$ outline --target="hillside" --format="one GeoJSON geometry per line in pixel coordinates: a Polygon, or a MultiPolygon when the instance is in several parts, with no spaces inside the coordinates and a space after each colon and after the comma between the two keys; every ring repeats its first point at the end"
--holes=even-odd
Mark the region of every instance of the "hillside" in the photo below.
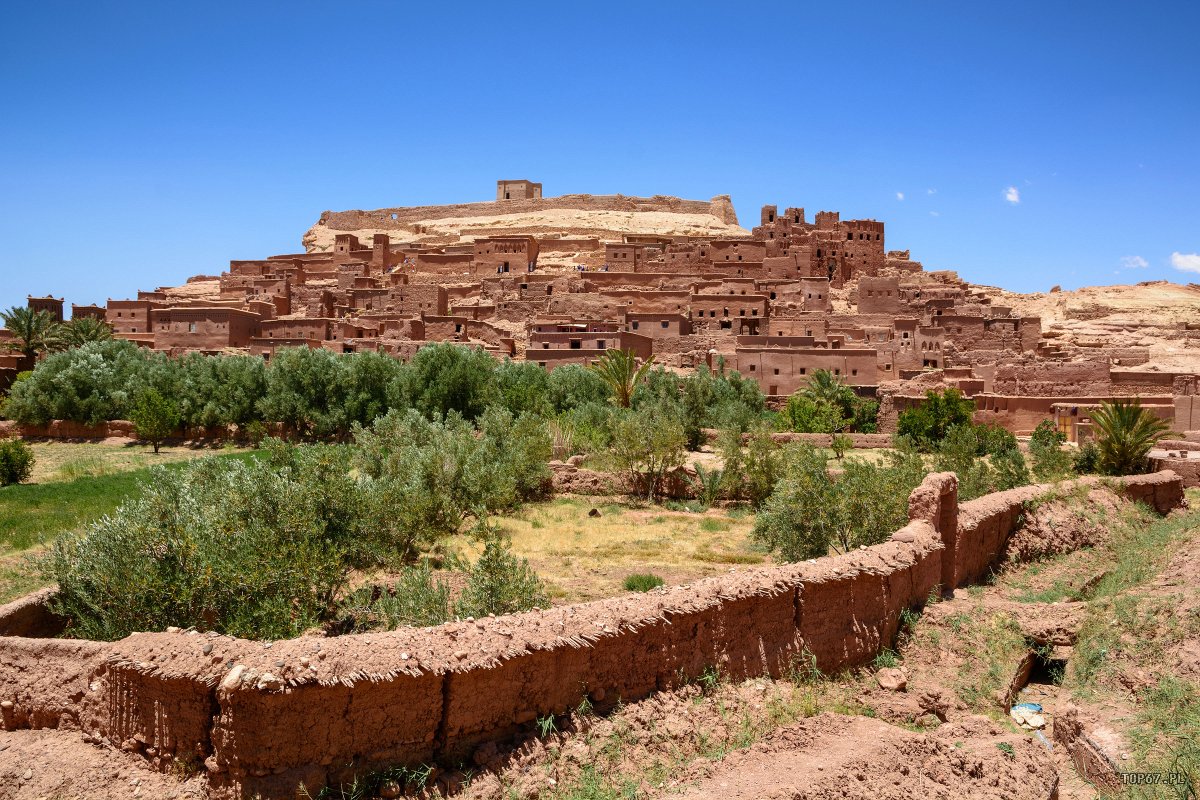
{"type": "Polygon", "coordinates": [[[718,196],[709,201],[687,200],[664,196],[641,198],[625,196],[567,195],[560,197],[450,205],[325,212],[301,239],[307,252],[323,252],[332,248],[336,234],[351,233],[368,242],[374,233],[388,234],[393,240],[442,245],[470,241],[484,236],[523,234],[547,238],[584,238],[619,241],[626,234],[701,237],[747,237],[750,232],[740,227],[729,196],[718,196]]]}

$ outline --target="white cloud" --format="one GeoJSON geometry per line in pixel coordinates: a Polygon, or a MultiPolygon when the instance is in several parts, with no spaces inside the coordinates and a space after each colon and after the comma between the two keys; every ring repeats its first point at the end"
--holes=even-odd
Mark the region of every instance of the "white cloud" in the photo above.
{"type": "Polygon", "coordinates": [[[940,212],[935,210],[929,212],[931,216],[936,217],[940,217],[940,212]]]}
{"type": "Polygon", "coordinates": [[[1012,204],[1018,204],[1020,201],[1020,194],[1018,189],[1014,185],[1007,188],[1004,194],[1005,200],[1012,204]]]}
{"type": "Polygon", "coordinates": [[[1172,266],[1177,269],[1183,271],[1200,273],[1200,254],[1196,253],[1187,254],[1176,251],[1172,253],[1170,261],[1172,266]]]}
{"type": "Polygon", "coordinates": [[[1122,257],[1121,261],[1122,267],[1126,269],[1142,269],[1147,268],[1149,264],[1146,259],[1138,255],[1122,257]]]}
{"type": "Polygon", "coordinates": [[[896,192],[896,196],[899,201],[903,201],[905,198],[905,196],[903,192],[896,192]]]}
{"type": "Polygon", "coordinates": [[[932,195],[937,193],[937,189],[935,188],[931,188],[927,190],[927,194],[932,195]]]}

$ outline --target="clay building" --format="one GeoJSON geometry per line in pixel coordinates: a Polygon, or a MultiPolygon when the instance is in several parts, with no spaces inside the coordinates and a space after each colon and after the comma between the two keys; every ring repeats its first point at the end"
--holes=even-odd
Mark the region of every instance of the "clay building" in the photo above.
{"type": "Polygon", "coordinates": [[[498,180],[496,201],[536,199],[542,198],[542,184],[523,180],[498,180]]]}
{"type": "Polygon", "coordinates": [[[539,253],[538,241],[532,236],[499,236],[475,240],[472,256],[472,271],[476,276],[505,275],[512,273],[528,273],[534,271],[539,253]]]}
{"type": "Polygon", "coordinates": [[[27,296],[27,307],[34,311],[43,311],[49,314],[53,318],[55,322],[63,322],[64,318],[63,312],[64,304],[64,298],[54,298],[53,296],[39,297],[27,296]]]}

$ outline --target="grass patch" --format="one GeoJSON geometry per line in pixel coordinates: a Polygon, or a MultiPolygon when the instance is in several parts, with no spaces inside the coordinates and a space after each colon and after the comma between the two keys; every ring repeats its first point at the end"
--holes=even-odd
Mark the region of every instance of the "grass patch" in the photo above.
{"type": "Polygon", "coordinates": [[[978,607],[970,614],[963,614],[956,627],[957,643],[969,656],[959,668],[953,687],[959,697],[976,711],[997,712],[1003,702],[1002,695],[1021,660],[1029,652],[1026,640],[1015,620],[1003,613],[987,615],[982,607],[978,607]]]}
{"type": "Polygon", "coordinates": [[[645,592],[664,585],[664,579],[657,575],[650,573],[635,573],[626,577],[623,584],[628,591],[645,592]]]}

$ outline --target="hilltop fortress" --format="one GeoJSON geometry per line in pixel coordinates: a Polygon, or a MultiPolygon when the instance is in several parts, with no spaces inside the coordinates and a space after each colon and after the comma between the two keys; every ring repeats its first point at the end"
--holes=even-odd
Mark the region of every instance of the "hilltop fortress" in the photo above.
{"type": "MultiPolygon", "coordinates": [[[[863,394],[881,398],[881,430],[893,429],[898,412],[932,387],[955,386],[976,399],[980,416],[1026,434],[1043,418],[1054,417],[1073,440],[1087,429],[1087,409],[1103,399],[1137,396],[1180,431],[1200,429],[1200,402],[1195,402],[1200,354],[1200,288],[1155,284],[1146,289],[1171,293],[1170,307],[1132,318],[1045,296],[1021,296],[967,284],[951,271],[927,271],[904,250],[887,250],[884,222],[843,219],[835,212],[764,206],[753,230],[741,228],[728,195],[701,200],[580,195],[543,198],[541,183],[502,179],[493,202],[324,213],[303,236],[305,252],[230,262],[228,271],[96,306],[73,306],[73,315],[103,317],[119,337],[162,352],[248,352],[269,359],[278,348],[304,346],[344,352],[379,350],[406,359],[427,343],[448,341],[480,346],[500,358],[528,359],[545,367],[589,363],[611,348],[624,348],[673,369],[726,366],[757,382],[767,395],[781,399],[802,387],[816,369],[829,369],[863,394]]],[[[29,303],[62,317],[62,299],[30,298],[29,303]]]]}

